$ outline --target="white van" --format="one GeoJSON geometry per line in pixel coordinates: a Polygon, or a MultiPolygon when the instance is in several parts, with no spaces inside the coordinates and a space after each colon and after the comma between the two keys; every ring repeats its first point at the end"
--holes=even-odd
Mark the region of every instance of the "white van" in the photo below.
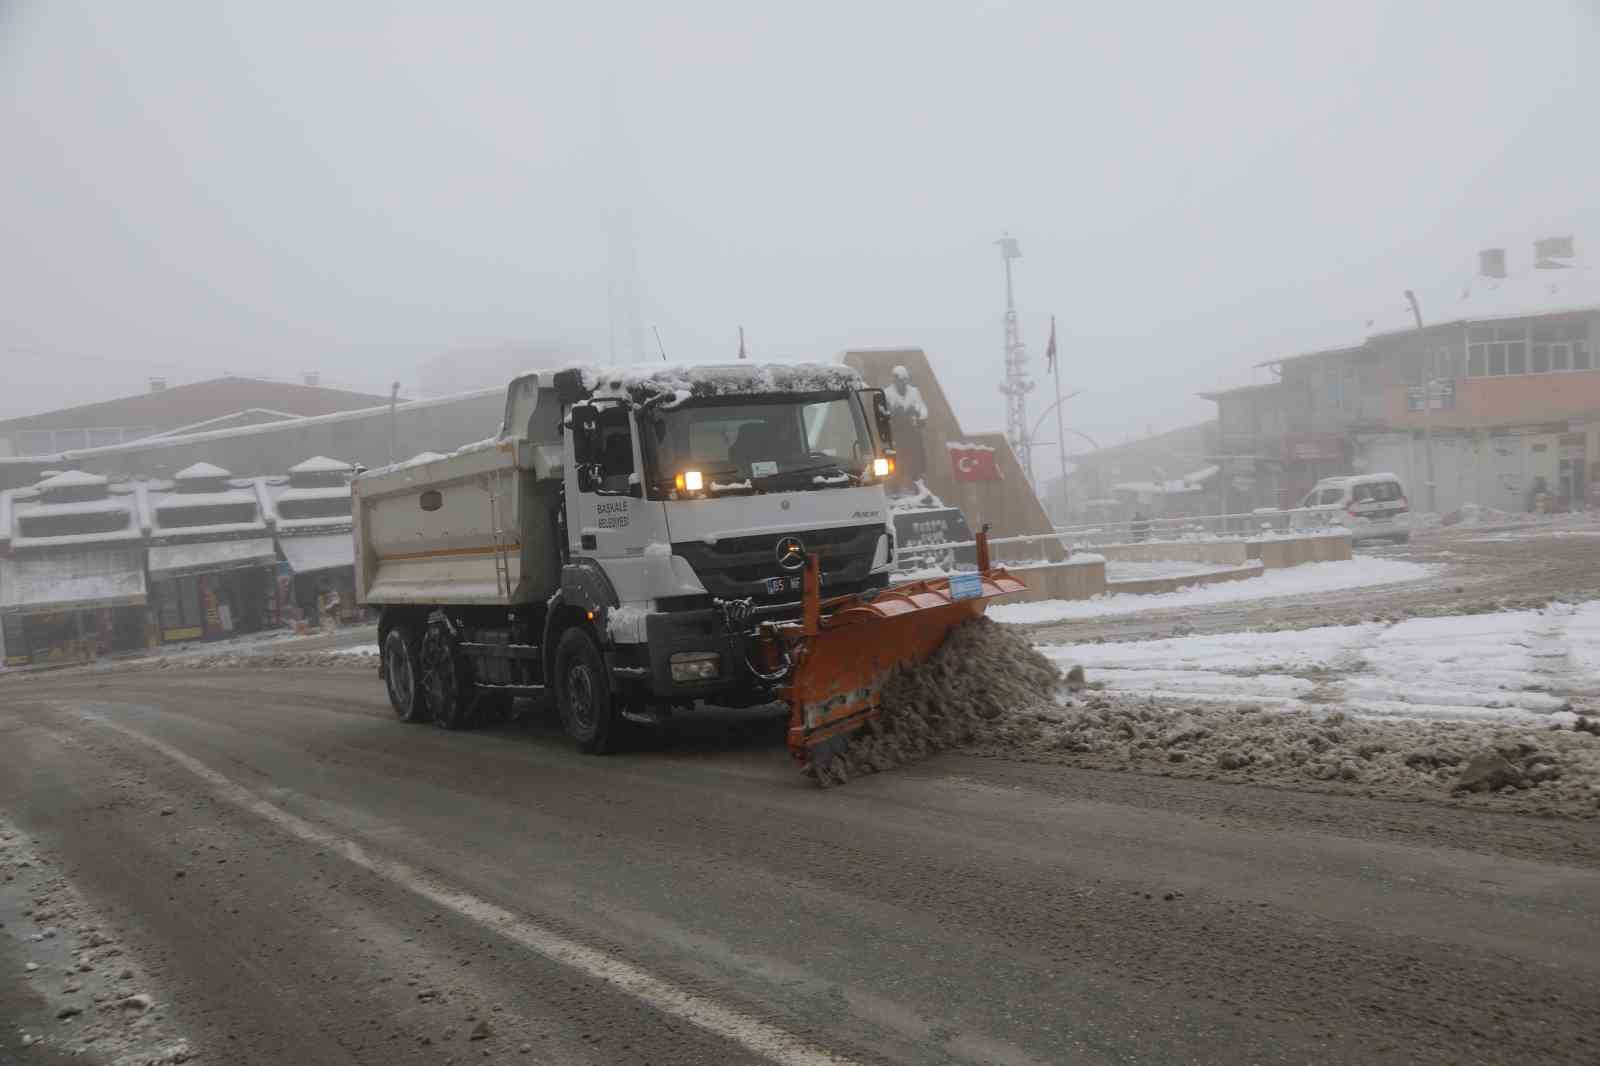
{"type": "Polygon", "coordinates": [[[1410,517],[1409,504],[1399,478],[1393,472],[1325,478],[1319,481],[1300,503],[1291,523],[1294,528],[1310,528],[1328,525],[1342,525],[1350,530],[1353,541],[1389,539],[1400,544],[1410,540],[1410,517]]]}

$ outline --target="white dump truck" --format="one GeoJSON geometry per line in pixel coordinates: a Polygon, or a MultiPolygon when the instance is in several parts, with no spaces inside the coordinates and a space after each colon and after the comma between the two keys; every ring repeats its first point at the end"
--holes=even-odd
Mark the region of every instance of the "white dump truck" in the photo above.
{"type": "Polygon", "coordinates": [[[430,455],[360,475],[353,483],[358,600],[380,609],[381,674],[399,717],[457,729],[516,696],[550,696],[581,751],[606,752],[629,722],[650,723],[699,699],[734,707],[772,700],[789,664],[757,652],[758,633],[800,618],[803,586],[809,579],[823,598],[871,597],[887,584],[895,548],[883,484],[892,469],[893,451],[884,396],[843,365],[736,364],[724,366],[557,369],[526,374],[510,382],[499,435],[446,456],[430,455]]]}

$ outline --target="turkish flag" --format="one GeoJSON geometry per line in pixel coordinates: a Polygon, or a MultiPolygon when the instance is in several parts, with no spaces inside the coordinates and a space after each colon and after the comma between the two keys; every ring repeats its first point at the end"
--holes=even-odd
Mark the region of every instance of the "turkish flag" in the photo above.
{"type": "Polygon", "coordinates": [[[953,467],[955,479],[959,481],[976,481],[999,480],[1003,477],[997,463],[995,449],[986,446],[960,443],[950,443],[948,448],[953,467]]]}

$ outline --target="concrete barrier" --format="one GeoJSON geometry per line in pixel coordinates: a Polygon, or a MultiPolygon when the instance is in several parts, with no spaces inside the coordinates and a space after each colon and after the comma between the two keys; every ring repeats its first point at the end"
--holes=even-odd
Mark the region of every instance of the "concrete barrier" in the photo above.
{"type": "Polygon", "coordinates": [[[1250,563],[1234,569],[1181,577],[1124,581],[1107,581],[1106,592],[1113,594],[1121,593],[1145,595],[1173,592],[1183,588],[1249,579],[1261,576],[1265,568],[1259,563],[1250,563]]]}
{"type": "Polygon", "coordinates": [[[1290,567],[1312,562],[1339,561],[1352,559],[1351,537],[1347,533],[1323,534],[1302,537],[1274,538],[1251,542],[1251,557],[1259,559],[1264,567],[1270,569],[1290,567]]]}
{"type": "Polygon", "coordinates": [[[1092,551],[1108,560],[1129,562],[1176,561],[1242,566],[1248,561],[1248,545],[1243,541],[1164,541],[1095,546],[1092,551]]]}
{"type": "Polygon", "coordinates": [[[1026,591],[1009,596],[997,602],[1006,603],[1032,602],[1046,600],[1085,600],[1104,593],[1107,589],[1104,558],[1097,555],[1079,555],[1064,563],[1036,565],[1010,569],[1011,573],[1027,585],[1026,591]]]}

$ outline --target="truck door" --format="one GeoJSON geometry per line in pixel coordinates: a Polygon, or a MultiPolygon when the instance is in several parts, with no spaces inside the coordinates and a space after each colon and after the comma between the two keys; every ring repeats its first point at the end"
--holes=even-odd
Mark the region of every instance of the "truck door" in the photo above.
{"type": "Polygon", "coordinates": [[[596,558],[612,558],[642,555],[649,534],[641,521],[643,500],[641,468],[629,410],[621,404],[609,404],[575,412],[575,421],[592,415],[593,421],[587,440],[580,440],[580,433],[574,432],[574,445],[579,452],[568,480],[569,499],[575,500],[569,528],[572,555],[596,558]]]}

